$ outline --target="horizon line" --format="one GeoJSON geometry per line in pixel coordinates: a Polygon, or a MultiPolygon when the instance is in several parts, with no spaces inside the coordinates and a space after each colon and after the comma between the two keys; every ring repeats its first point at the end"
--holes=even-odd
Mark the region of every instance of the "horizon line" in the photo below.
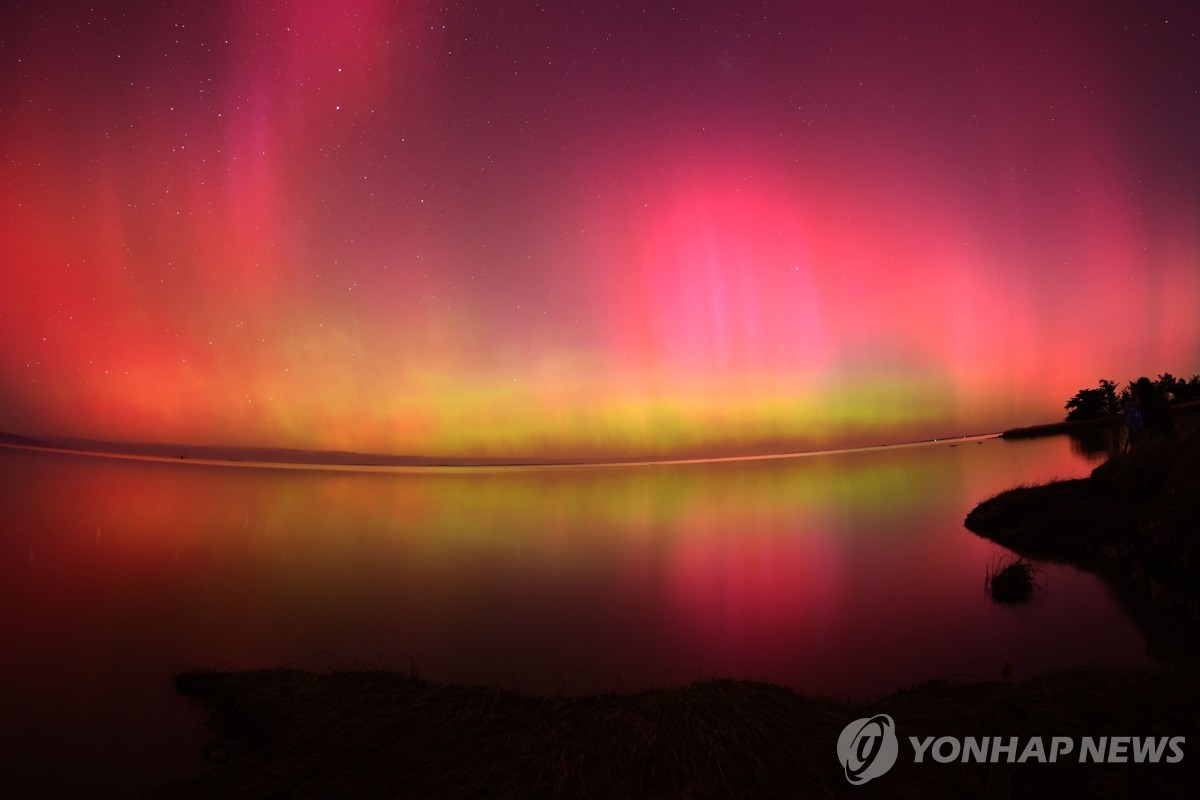
{"type": "Polygon", "coordinates": [[[135,448],[142,444],[149,448],[203,448],[212,450],[293,452],[297,454],[361,456],[365,458],[421,460],[426,463],[399,463],[292,461],[265,459],[247,459],[215,456],[163,455],[150,452],[125,452],[75,447],[63,442],[42,442],[31,437],[21,437],[25,442],[0,441],[0,447],[17,450],[151,462],[276,469],[358,471],[542,469],[634,467],[765,461],[845,454],[996,439],[1003,438],[1003,432],[986,433],[870,445],[787,452],[723,456],[653,457],[617,459],[609,458],[590,460],[550,459],[516,459],[474,460],[469,456],[440,458],[427,456],[405,456],[359,453],[344,451],[310,451],[298,449],[216,445],[181,445],[108,442],[88,442],[92,444],[135,448]]]}

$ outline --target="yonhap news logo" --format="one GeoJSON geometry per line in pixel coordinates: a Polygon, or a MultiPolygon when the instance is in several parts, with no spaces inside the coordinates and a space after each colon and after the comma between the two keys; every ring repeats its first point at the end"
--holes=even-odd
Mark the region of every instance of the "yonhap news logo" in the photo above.
{"type": "Polygon", "coordinates": [[[844,728],[837,741],[837,753],[844,768],[847,780],[854,785],[863,784],[886,773],[895,763],[899,750],[894,721],[887,714],[879,714],[872,717],[854,720],[844,728]]]}
{"type": "MultiPolygon", "coordinates": [[[[1025,736],[908,736],[913,764],[982,763],[1054,763],[1073,761],[1082,764],[1162,763],[1173,764],[1183,761],[1186,736],[1082,736],[1025,736]]],[[[885,774],[897,763],[900,747],[894,720],[886,713],[854,720],[845,726],[838,738],[836,749],[848,783],[860,785],[885,774]]]]}

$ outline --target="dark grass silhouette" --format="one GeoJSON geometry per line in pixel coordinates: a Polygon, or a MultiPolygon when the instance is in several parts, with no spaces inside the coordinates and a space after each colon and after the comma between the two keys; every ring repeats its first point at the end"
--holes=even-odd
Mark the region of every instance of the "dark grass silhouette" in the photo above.
{"type": "Polygon", "coordinates": [[[1142,672],[1079,668],[1021,682],[959,683],[934,681],[862,704],[808,696],[768,684],[720,680],[629,694],[533,697],[492,687],[433,684],[415,676],[384,672],[311,673],[293,670],[182,674],[176,679],[179,691],[209,710],[212,739],[206,750],[215,770],[203,779],[166,788],[159,796],[169,798],[445,797],[536,798],[1052,797],[1189,796],[1200,776],[1200,687],[1195,666],[1176,666],[1142,672]],[[915,764],[908,737],[945,736],[1043,736],[1048,748],[1051,736],[1093,736],[1186,736],[1181,763],[1079,764],[1078,753],[1057,763],[933,763],[915,764]],[[863,786],[850,786],[836,755],[837,736],[850,721],[879,713],[893,716],[900,739],[900,756],[893,770],[863,786]]]}

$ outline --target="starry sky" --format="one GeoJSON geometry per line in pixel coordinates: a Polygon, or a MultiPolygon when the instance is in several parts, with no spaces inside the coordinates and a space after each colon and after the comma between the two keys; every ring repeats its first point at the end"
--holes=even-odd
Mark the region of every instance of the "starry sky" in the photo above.
{"type": "Polygon", "coordinates": [[[1065,398],[1100,379],[1200,372],[1200,10],[1186,2],[783,2],[387,2],[383,0],[154,2],[8,0],[0,13],[0,429],[28,435],[456,456],[595,457],[752,454],[986,432],[1062,418],[1065,398]]]}

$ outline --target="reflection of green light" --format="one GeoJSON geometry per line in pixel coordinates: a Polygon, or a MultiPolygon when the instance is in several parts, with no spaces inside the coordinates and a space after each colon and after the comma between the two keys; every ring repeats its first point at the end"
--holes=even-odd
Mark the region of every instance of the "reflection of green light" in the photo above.
{"type": "Polygon", "coordinates": [[[500,537],[527,537],[547,530],[584,531],[615,537],[706,525],[705,520],[737,520],[767,523],[781,534],[803,533],[795,528],[836,517],[874,523],[920,505],[954,481],[953,462],[943,457],[925,457],[918,448],[898,450],[756,462],[705,463],[651,466],[533,469],[332,476],[316,487],[288,493],[278,501],[289,506],[287,514],[302,514],[308,521],[328,515],[331,526],[344,526],[324,509],[351,509],[359,524],[378,529],[394,527],[402,513],[405,527],[432,533],[437,540],[488,542],[500,537]]]}
{"type": "MultiPolygon", "coordinates": [[[[240,469],[97,460],[67,471],[57,481],[74,496],[91,498],[86,527],[133,533],[149,542],[165,537],[201,541],[204,547],[254,531],[253,546],[285,549],[308,544],[341,548],[369,538],[423,551],[508,549],[562,536],[564,553],[616,547],[624,540],[667,541],[682,537],[753,530],[760,535],[802,536],[807,533],[880,526],[938,501],[958,482],[957,462],[939,445],[782,459],[612,467],[426,469],[397,472],[346,472],[240,469]]],[[[48,455],[44,464],[60,464],[48,455]]]]}

